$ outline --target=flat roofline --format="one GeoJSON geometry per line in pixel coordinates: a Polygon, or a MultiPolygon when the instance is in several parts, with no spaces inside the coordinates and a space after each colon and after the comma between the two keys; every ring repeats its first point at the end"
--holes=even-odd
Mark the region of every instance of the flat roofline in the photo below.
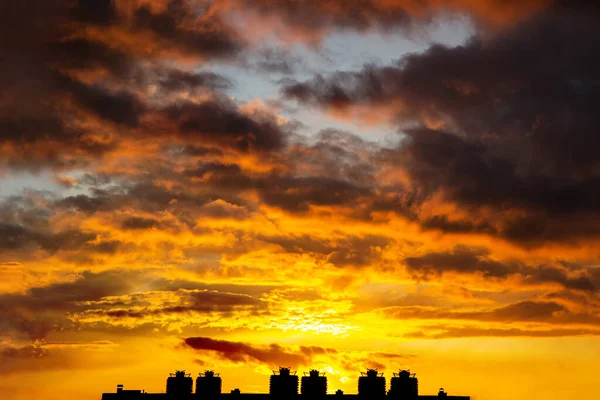
{"type": "MultiPolygon", "coordinates": [[[[121,398],[128,398],[142,396],[149,398],[172,398],[165,393],[152,393],[132,391],[128,393],[102,393],[102,400],[117,400],[121,398]]],[[[222,393],[218,396],[227,398],[231,397],[242,398],[269,398],[274,396],[267,393],[222,393]]],[[[454,400],[470,400],[470,396],[452,395],[443,396],[433,395],[419,395],[416,399],[427,400],[439,399],[454,400]]],[[[355,398],[359,395],[355,393],[343,393],[341,396],[333,393],[329,393],[325,395],[328,398],[334,397],[355,398]]],[[[179,399],[183,399],[187,398],[192,399],[196,398],[199,394],[193,393],[189,395],[180,395],[176,397],[179,399]]],[[[299,394],[295,396],[282,396],[285,397],[296,397],[301,398],[305,396],[299,394]]]]}

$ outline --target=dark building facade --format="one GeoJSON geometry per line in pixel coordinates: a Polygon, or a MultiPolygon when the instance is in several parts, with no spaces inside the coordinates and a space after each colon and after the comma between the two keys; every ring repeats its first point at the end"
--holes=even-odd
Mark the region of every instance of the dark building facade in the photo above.
{"type": "Polygon", "coordinates": [[[206,371],[196,379],[196,392],[192,393],[193,379],[183,371],[178,371],[167,379],[167,393],[147,393],[142,390],[125,390],[122,384],[118,385],[115,393],[102,393],[102,400],[288,400],[292,399],[303,400],[374,400],[381,399],[388,400],[403,399],[430,400],[439,399],[443,396],[447,400],[470,400],[470,396],[450,396],[442,389],[435,395],[418,395],[418,382],[415,376],[408,371],[401,371],[392,378],[389,392],[386,393],[386,381],[384,375],[376,370],[369,370],[360,376],[358,382],[359,394],[346,394],[339,390],[331,394],[327,394],[327,377],[316,370],[312,370],[302,378],[301,394],[298,393],[299,376],[288,368],[281,368],[270,377],[269,394],[241,393],[239,389],[232,390],[231,393],[221,393],[222,383],[221,378],[212,371],[206,371]]]}
{"type": "Polygon", "coordinates": [[[359,377],[358,384],[358,397],[361,399],[370,400],[381,399],[385,398],[386,392],[386,380],[383,374],[374,369],[370,369],[365,373],[361,373],[362,377],[359,377]]]}
{"type": "Polygon", "coordinates": [[[204,374],[200,374],[196,379],[196,390],[195,392],[198,398],[210,400],[218,399],[221,393],[222,387],[222,381],[219,375],[214,373],[214,371],[205,371],[204,374]]]}
{"type": "Polygon", "coordinates": [[[282,368],[280,367],[278,371],[274,371],[270,378],[269,393],[271,396],[279,398],[286,398],[296,396],[298,393],[298,377],[295,371],[291,371],[290,368],[282,368]]]}
{"type": "Polygon", "coordinates": [[[389,397],[396,400],[412,400],[418,398],[418,380],[414,374],[411,375],[410,371],[406,370],[401,370],[398,374],[394,373],[392,379],[391,377],[390,389],[388,393],[389,397]]]}
{"type": "Polygon", "coordinates": [[[311,370],[310,372],[301,378],[301,394],[304,398],[313,399],[324,399],[327,394],[327,378],[324,373],[321,373],[317,370],[311,370]]]}
{"type": "Polygon", "coordinates": [[[191,374],[187,374],[183,371],[176,371],[175,374],[171,374],[167,379],[166,388],[166,394],[172,396],[184,396],[192,394],[193,380],[191,377],[191,374]]]}

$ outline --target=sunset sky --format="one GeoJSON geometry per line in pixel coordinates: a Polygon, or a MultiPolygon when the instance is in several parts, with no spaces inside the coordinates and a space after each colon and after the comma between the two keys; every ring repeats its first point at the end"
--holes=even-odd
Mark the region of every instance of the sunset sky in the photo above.
{"type": "Polygon", "coordinates": [[[284,365],[302,372],[314,367],[327,372],[330,390],[356,394],[359,372],[373,367],[389,376],[404,367],[418,374],[420,394],[435,394],[441,386],[451,395],[470,395],[473,400],[597,399],[600,362],[600,125],[600,11],[580,0],[0,0],[0,397],[15,400],[93,400],[123,384],[128,388],[164,393],[167,374],[183,368],[194,375],[210,368],[222,373],[224,391],[267,392],[270,371],[284,365]]]}

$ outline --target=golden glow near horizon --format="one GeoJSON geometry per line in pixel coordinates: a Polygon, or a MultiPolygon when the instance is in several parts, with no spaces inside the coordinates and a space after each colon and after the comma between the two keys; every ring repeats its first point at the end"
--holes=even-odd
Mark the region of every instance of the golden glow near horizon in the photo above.
{"type": "Polygon", "coordinates": [[[404,367],[418,374],[420,393],[433,395],[442,386],[452,395],[470,395],[473,400],[595,399],[600,350],[600,212],[597,191],[600,176],[595,99],[599,93],[600,30],[596,14],[554,2],[371,0],[358,1],[186,0],[41,1],[30,9],[11,3],[0,11],[0,278],[0,399],[97,399],[117,386],[163,393],[168,374],[179,368],[195,374],[211,368],[221,373],[224,391],[267,392],[270,371],[284,365],[302,372],[315,367],[327,373],[330,391],[356,392],[359,372],[375,367],[389,376],[404,367]]]}

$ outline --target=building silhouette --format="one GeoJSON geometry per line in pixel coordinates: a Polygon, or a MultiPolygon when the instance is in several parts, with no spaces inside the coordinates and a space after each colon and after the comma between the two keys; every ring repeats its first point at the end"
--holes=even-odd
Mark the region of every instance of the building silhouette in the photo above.
{"type": "Polygon", "coordinates": [[[116,390],[117,397],[122,398],[136,397],[141,394],[144,393],[143,390],[124,390],[124,385],[122,384],[118,384],[117,387],[117,392],[116,390]]]}
{"type": "Polygon", "coordinates": [[[279,398],[286,398],[298,395],[298,376],[296,375],[296,371],[291,372],[290,368],[286,368],[280,367],[278,371],[274,371],[270,378],[269,393],[271,396],[279,398]]]}
{"type": "Polygon", "coordinates": [[[193,380],[191,377],[191,374],[186,374],[184,370],[178,371],[171,375],[167,378],[166,389],[166,394],[172,397],[179,397],[188,395],[192,394],[193,380]]]}
{"type": "Polygon", "coordinates": [[[221,393],[222,387],[222,381],[219,374],[215,374],[214,371],[206,370],[204,374],[200,374],[196,379],[196,389],[195,393],[199,398],[204,399],[211,400],[218,399],[221,393]]]}
{"type": "Polygon", "coordinates": [[[193,378],[182,370],[170,375],[167,379],[166,393],[147,393],[142,390],[125,390],[122,384],[117,385],[116,392],[102,394],[102,400],[226,400],[234,398],[238,400],[287,400],[291,399],[302,400],[378,400],[433,400],[443,397],[447,400],[470,400],[470,396],[449,396],[442,387],[436,395],[419,395],[417,377],[406,370],[402,370],[393,376],[390,383],[390,390],[386,394],[386,382],[384,374],[372,369],[362,373],[358,380],[358,394],[345,394],[342,390],[338,390],[331,394],[327,394],[327,377],[317,370],[312,370],[302,377],[301,394],[298,393],[299,376],[288,368],[280,368],[270,377],[269,394],[241,393],[240,389],[235,389],[228,393],[222,393],[222,381],[220,376],[212,371],[206,371],[197,377],[195,394],[193,390],[193,378]]]}
{"type": "Polygon", "coordinates": [[[370,400],[381,399],[385,398],[386,392],[386,382],[385,378],[381,372],[381,374],[375,369],[368,369],[366,373],[361,373],[362,377],[359,377],[358,384],[358,397],[361,399],[370,400]]]}
{"type": "Polygon", "coordinates": [[[324,373],[321,373],[317,370],[310,370],[307,376],[306,372],[301,379],[301,394],[304,398],[311,399],[324,399],[327,394],[327,378],[324,373]]]}
{"type": "Polygon", "coordinates": [[[392,377],[388,394],[391,399],[400,400],[412,400],[418,398],[418,380],[414,374],[411,375],[410,370],[401,370],[398,374],[394,373],[392,377]]]}

